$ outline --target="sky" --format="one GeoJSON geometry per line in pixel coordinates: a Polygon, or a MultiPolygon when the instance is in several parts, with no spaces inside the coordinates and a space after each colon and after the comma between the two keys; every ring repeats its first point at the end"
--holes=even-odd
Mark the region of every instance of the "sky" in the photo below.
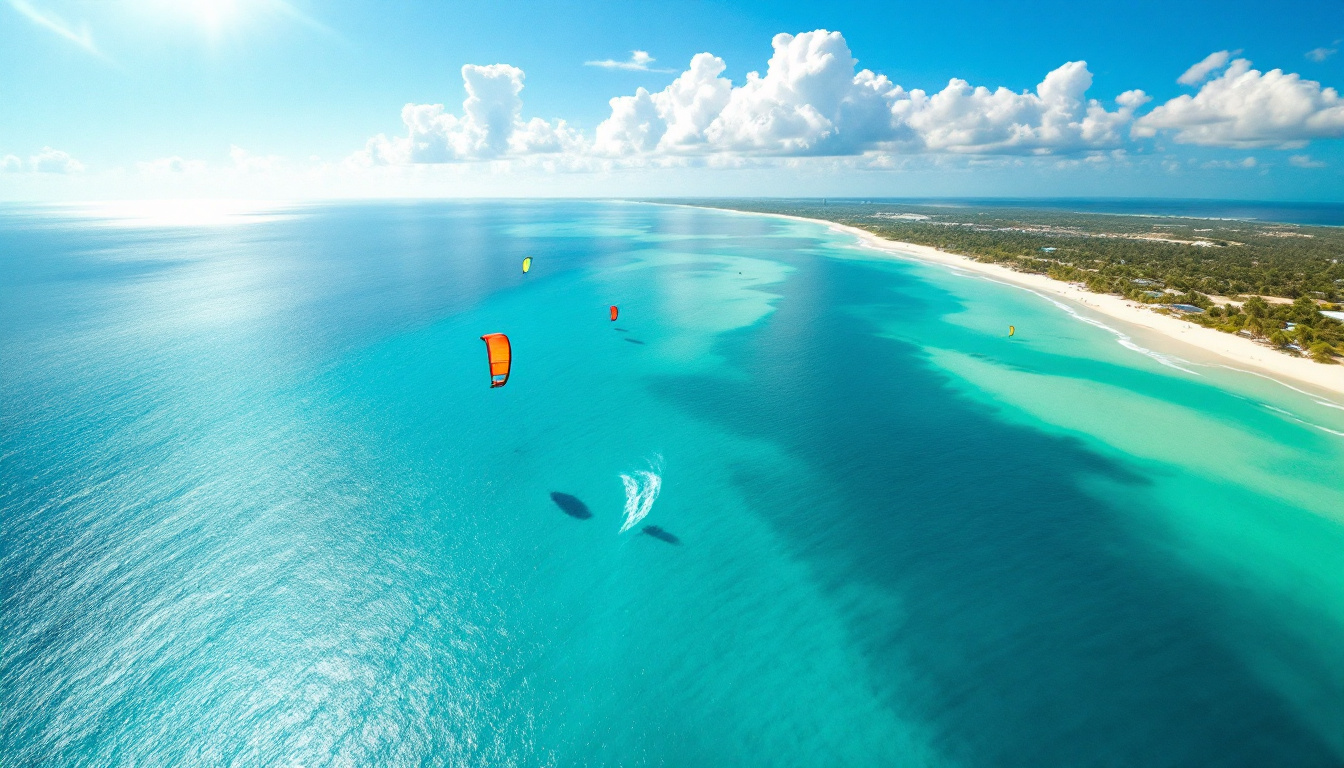
{"type": "Polygon", "coordinates": [[[301,0],[0,0],[0,200],[518,196],[1186,197],[1344,202],[1344,1],[1192,2],[1180,0],[1077,3],[946,0],[940,3],[750,2],[358,2],[301,0]]]}

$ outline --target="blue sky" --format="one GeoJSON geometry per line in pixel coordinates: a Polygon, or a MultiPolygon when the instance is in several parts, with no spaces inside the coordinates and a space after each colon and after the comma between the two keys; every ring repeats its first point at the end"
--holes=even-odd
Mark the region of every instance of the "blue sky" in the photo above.
{"type": "Polygon", "coordinates": [[[1344,2],[1097,2],[794,3],[782,2],[365,3],[283,0],[0,0],[0,198],[79,199],[164,196],[603,195],[708,194],[1038,196],[1105,195],[1344,200],[1344,81],[1344,2]],[[711,53],[685,76],[693,55],[711,53]]]}

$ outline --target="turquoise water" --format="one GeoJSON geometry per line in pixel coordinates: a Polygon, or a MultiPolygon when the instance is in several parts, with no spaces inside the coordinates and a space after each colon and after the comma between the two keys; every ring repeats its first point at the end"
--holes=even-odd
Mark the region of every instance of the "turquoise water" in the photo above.
{"type": "Polygon", "coordinates": [[[1340,765],[1344,754],[1344,407],[1254,376],[1180,359],[1028,292],[938,267],[881,259],[818,225],[701,210],[629,204],[484,202],[313,206],[166,222],[99,208],[0,209],[0,592],[2,609],[0,764],[8,766],[643,765],[1215,766],[1340,765]],[[516,356],[510,384],[490,391],[481,334],[507,332],[516,356]]]}

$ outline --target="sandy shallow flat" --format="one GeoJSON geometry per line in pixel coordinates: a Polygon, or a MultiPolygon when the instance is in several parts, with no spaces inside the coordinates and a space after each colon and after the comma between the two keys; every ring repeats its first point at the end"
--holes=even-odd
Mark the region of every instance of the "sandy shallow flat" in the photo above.
{"type": "Polygon", "coordinates": [[[980,262],[970,257],[912,243],[888,240],[865,230],[828,221],[787,215],[720,209],[747,215],[762,215],[826,225],[834,231],[854,236],[865,246],[891,256],[941,264],[984,275],[996,280],[1067,300],[1127,324],[1151,331],[1174,343],[1172,349],[1160,350],[1192,358],[1194,362],[1222,365],[1269,377],[1292,386],[1300,386],[1337,396],[1344,395],[1344,366],[1319,364],[1305,358],[1291,356],[1242,336],[1228,334],[1155,312],[1146,306],[1115,295],[1096,293],[1043,275],[1019,272],[1003,266],[980,262]]]}

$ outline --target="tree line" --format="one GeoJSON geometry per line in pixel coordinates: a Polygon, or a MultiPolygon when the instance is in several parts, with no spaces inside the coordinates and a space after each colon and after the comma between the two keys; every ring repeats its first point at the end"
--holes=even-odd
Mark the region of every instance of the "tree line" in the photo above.
{"type": "Polygon", "coordinates": [[[1076,213],[1034,209],[776,200],[704,200],[691,204],[823,219],[867,230],[884,238],[929,246],[1019,270],[1085,285],[1089,290],[1153,304],[1190,304],[1205,311],[1181,315],[1186,320],[1231,333],[1240,333],[1325,363],[1344,355],[1344,324],[1319,312],[1344,298],[1344,228],[1287,225],[1261,222],[1076,213]],[[1261,295],[1295,300],[1291,304],[1267,303],[1261,295]],[[1211,296],[1233,299],[1216,302],[1211,296]]]}

